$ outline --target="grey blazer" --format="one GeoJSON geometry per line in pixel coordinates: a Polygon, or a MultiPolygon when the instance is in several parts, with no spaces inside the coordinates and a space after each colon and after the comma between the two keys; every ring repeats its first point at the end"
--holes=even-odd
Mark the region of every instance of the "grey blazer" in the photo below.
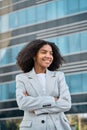
{"type": "Polygon", "coordinates": [[[31,71],[27,73],[23,73],[16,76],[16,97],[17,103],[20,109],[24,111],[24,116],[22,121],[20,125],[20,130],[48,130],[46,129],[55,130],[71,130],[68,121],[65,116],[64,112],[69,110],[71,107],[71,99],[70,95],[65,79],[63,72],[57,71],[51,71],[47,70],[46,73],[46,95],[44,96],[42,96],[42,89],[41,85],[38,80],[37,76],[33,68],[31,71]],[[29,95],[30,96],[26,96],[22,93],[25,92],[26,90],[29,95]],[[54,96],[60,98],[56,101],[54,100],[54,96]]]}

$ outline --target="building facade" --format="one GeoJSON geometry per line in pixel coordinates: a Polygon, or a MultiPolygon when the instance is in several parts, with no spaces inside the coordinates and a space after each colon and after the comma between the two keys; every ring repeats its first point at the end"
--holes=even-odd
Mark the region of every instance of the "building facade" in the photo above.
{"type": "Polygon", "coordinates": [[[23,115],[23,111],[20,111],[17,106],[17,104],[15,98],[15,76],[21,71],[17,68],[16,63],[16,57],[21,48],[29,42],[35,39],[42,39],[50,41],[55,42],[56,44],[59,48],[61,53],[64,57],[66,61],[66,63],[59,69],[61,70],[65,73],[67,84],[68,84],[72,99],[72,106],[71,110],[67,113],[66,113],[72,127],[72,129],[85,130],[87,130],[87,1],[85,0],[0,0],[0,130],[18,130],[19,124],[21,120],[23,115]]]}

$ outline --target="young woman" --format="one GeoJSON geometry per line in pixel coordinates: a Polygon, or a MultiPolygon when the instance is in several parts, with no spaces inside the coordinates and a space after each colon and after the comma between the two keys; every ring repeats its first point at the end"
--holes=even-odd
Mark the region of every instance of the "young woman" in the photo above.
{"type": "Polygon", "coordinates": [[[68,111],[71,107],[71,99],[70,95],[69,90],[65,81],[64,73],[59,71],[58,70],[58,69],[64,60],[62,56],[61,56],[58,48],[54,43],[42,40],[34,40],[22,49],[18,55],[17,59],[17,63],[23,72],[23,73],[20,74],[16,76],[16,97],[19,108],[20,109],[24,111],[24,116],[22,121],[20,125],[20,130],[71,130],[71,129],[67,120],[64,114],[64,112],[68,111]]]}

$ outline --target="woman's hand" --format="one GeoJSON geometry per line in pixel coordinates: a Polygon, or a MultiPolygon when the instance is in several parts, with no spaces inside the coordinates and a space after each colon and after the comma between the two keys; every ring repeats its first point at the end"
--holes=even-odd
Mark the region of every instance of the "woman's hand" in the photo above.
{"type": "Polygon", "coordinates": [[[26,96],[28,96],[30,95],[26,92],[28,91],[26,91],[22,93],[26,96]]]}
{"type": "Polygon", "coordinates": [[[58,99],[58,97],[54,97],[55,101],[59,100],[58,99]]]}

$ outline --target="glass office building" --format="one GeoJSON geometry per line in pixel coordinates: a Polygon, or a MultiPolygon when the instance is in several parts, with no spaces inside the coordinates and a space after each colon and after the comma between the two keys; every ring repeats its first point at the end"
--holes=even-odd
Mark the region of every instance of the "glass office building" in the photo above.
{"type": "Polygon", "coordinates": [[[20,71],[16,66],[16,57],[21,48],[29,42],[35,39],[44,39],[46,40],[55,42],[56,44],[60,49],[61,53],[64,57],[66,61],[66,63],[59,69],[61,70],[65,73],[67,84],[68,84],[72,99],[72,106],[71,110],[67,113],[66,113],[68,117],[73,130],[75,129],[82,130],[87,130],[87,0],[0,0],[0,130],[18,130],[19,124],[21,120],[23,115],[23,111],[20,111],[17,106],[15,98],[15,77],[20,71]]]}

